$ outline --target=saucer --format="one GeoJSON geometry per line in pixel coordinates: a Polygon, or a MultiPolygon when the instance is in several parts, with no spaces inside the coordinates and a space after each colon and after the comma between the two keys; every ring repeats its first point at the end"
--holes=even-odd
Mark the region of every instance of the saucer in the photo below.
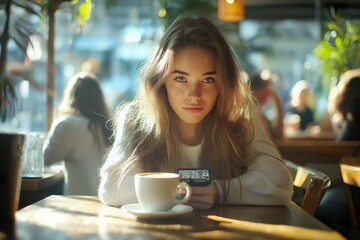
{"type": "Polygon", "coordinates": [[[144,211],[139,203],[136,203],[132,204],[128,204],[121,207],[121,210],[134,215],[138,217],[138,218],[147,219],[164,219],[174,217],[188,213],[193,211],[193,208],[190,206],[182,204],[175,205],[173,208],[168,211],[154,212],[146,212],[144,211]]]}

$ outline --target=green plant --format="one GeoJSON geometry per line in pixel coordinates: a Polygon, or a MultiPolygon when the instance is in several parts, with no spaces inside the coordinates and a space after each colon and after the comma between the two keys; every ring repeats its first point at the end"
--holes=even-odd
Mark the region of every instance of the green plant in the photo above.
{"type": "Polygon", "coordinates": [[[16,97],[15,90],[10,77],[7,72],[8,46],[9,41],[12,39],[17,45],[25,53],[30,40],[30,36],[35,32],[28,23],[28,18],[15,14],[13,14],[13,6],[22,9],[26,14],[26,16],[31,15],[39,15],[40,4],[35,0],[0,0],[0,11],[2,15],[0,21],[2,24],[1,28],[2,30],[0,37],[0,109],[0,119],[3,121],[15,111],[15,107],[16,97]]]}
{"type": "MultiPolygon", "coordinates": [[[[47,71],[47,88],[49,92],[53,92],[54,80],[54,54],[55,24],[55,13],[60,8],[72,11],[77,18],[80,27],[87,23],[91,13],[92,0],[0,0],[0,13],[4,13],[0,19],[0,23],[3,23],[2,30],[0,37],[0,112],[0,120],[4,121],[15,112],[16,100],[16,93],[11,78],[7,72],[8,44],[11,39],[15,42],[25,55],[27,47],[31,45],[30,36],[36,32],[28,22],[29,15],[35,15],[43,20],[48,26],[48,31],[47,48],[48,52],[47,71]],[[27,14],[22,16],[12,11],[15,8],[22,9],[27,14]]],[[[51,121],[52,114],[53,96],[49,94],[47,103],[48,107],[48,122],[51,121]]]]}
{"type": "Polygon", "coordinates": [[[337,15],[334,10],[331,10],[331,20],[326,23],[323,38],[317,45],[314,50],[314,53],[320,61],[321,65],[321,72],[323,89],[329,94],[331,87],[337,85],[341,74],[350,69],[359,68],[360,66],[360,22],[357,20],[352,20],[346,19],[339,14],[337,15]]]}

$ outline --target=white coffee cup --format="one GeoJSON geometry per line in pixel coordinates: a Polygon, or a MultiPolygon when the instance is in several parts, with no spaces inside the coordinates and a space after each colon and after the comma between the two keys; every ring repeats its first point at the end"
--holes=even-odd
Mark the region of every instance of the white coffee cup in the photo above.
{"type": "Polygon", "coordinates": [[[190,199],[191,195],[191,187],[187,183],[183,182],[179,182],[179,175],[175,173],[155,172],[149,172],[147,173],[140,173],[135,175],[135,189],[137,198],[142,207],[145,212],[151,212],[168,211],[177,204],[181,204],[186,202],[190,199]],[[186,194],[184,198],[180,199],[175,198],[180,189],[186,189],[186,194]]]}

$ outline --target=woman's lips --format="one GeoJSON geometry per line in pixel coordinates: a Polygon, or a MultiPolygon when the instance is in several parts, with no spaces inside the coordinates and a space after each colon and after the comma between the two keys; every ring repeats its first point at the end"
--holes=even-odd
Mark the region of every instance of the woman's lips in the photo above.
{"type": "Polygon", "coordinates": [[[202,107],[198,106],[194,107],[196,106],[192,107],[193,106],[189,107],[184,107],[184,110],[188,112],[195,113],[202,111],[203,109],[202,107]]]}

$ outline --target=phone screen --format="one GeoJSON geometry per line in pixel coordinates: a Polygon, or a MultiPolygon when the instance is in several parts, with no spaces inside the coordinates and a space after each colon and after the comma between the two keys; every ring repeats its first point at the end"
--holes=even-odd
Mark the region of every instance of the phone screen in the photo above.
{"type": "Polygon", "coordinates": [[[210,175],[209,169],[203,168],[181,168],[177,170],[177,172],[180,177],[180,181],[186,182],[193,186],[204,186],[209,184],[211,180],[210,175]]]}

